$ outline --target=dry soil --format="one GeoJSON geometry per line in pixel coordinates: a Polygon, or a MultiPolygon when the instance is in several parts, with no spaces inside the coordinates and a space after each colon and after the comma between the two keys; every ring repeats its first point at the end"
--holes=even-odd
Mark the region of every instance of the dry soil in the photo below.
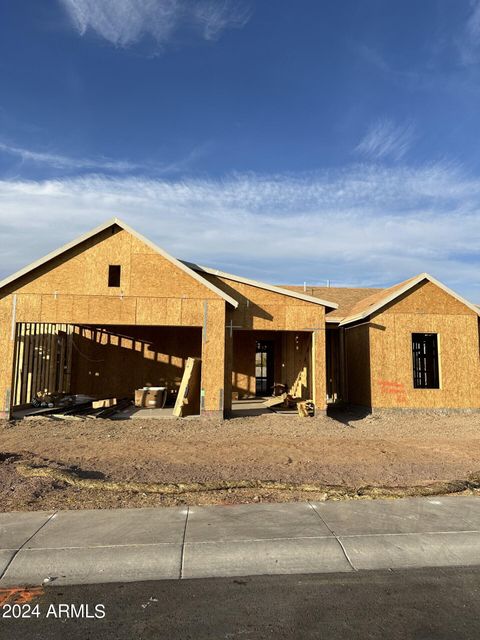
{"type": "MultiPolygon", "coordinates": [[[[23,510],[121,507],[299,500],[307,496],[299,490],[241,489],[187,493],[166,496],[138,491],[109,491],[71,486],[61,480],[43,477],[23,477],[17,469],[18,463],[64,470],[85,479],[103,479],[116,482],[203,482],[253,480],[316,484],[358,488],[367,485],[378,487],[407,487],[463,479],[480,471],[480,413],[458,414],[416,413],[363,415],[353,412],[339,412],[333,417],[302,418],[271,413],[253,417],[240,417],[226,421],[194,419],[92,420],[56,420],[49,418],[0,423],[0,511],[23,510]]],[[[325,495],[320,486],[318,493],[309,493],[308,498],[320,499],[325,495]]]]}

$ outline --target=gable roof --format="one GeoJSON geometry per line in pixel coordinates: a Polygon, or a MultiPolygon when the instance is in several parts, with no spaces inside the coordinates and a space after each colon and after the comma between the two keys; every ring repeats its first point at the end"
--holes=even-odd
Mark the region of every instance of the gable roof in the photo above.
{"type": "Polygon", "coordinates": [[[302,286],[296,285],[282,285],[283,288],[298,292],[304,292],[314,297],[325,298],[335,301],[338,307],[327,312],[326,317],[326,322],[340,322],[345,317],[350,314],[352,308],[360,301],[376,293],[384,291],[384,289],[376,288],[364,288],[307,286],[306,289],[302,286]]]}
{"type": "Polygon", "coordinates": [[[226,279],[245,284],[258,288],[301,300],[333,309],[337,309],[338,304],[321,298],[300,293],[295,290],[281,287],[231,274],[207,267],[198,265],[190,262],[183,262],[183,264],[200,273],[204,273],[226,279]]]}
{"type": "Polygon", "coordinates": [[[128,232],[147,245],[171,263],[208,289],[222,298],[234,307],[238,307],[238,302],[188,266],[175,258],[136,231],[124,222],[115,217],[77,238],[29,265],[0,281],[0,289],[11,283],[34,270],[98,234],[107,229],[115,225],[128,232]]]}
{"type": "Polygon", "coordinates": [[[377,292],[360,301],[351,309],[349,314],[340,322],[341,326],[364,319],[381,309],[401,296],[423,281],[426,280],[431,282],[479,315],[480,315],[480,308],[469,302],[437,280],[428,273],[423,273],[388,288],[377,292]]]}

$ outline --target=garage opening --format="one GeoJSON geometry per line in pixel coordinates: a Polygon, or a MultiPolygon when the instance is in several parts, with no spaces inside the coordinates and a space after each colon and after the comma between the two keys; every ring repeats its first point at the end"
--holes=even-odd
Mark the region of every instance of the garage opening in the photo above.
{"type": "MultiPolygon", "coordinates": [[[[89,409],[113,408],[112,417],[117,406],[117,417],[149,417],[173,415],[176,401],[182,385],[190,393],[180,415],[195,415],[200,413],[200,382],[201,328],[169,326],[101,326],[33,323],[18,323],[16,329],[16,341],[12,399],[12,413],[36,411],[46,413],[64,409],[67,402],[84,405],[85,415],[89,416],[89,409]],[[190,377],[185,386],[186,369],[190,377]],[[105,406],[93,407],[103,401],[105,406]]],[[[67,414],[74,407],[66,407],[67,414]]]]}

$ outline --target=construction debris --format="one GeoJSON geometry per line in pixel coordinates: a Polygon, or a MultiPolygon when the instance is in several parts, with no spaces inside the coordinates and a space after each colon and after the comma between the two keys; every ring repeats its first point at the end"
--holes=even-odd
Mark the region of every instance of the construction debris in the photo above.
{"type": "Polygon", "coordinates": [[[92,408],[94,409],[111,407],[117,404],[117,399],[115,398],[107,398],[105,399],[97,400],[92,402],[92,408]]]}
{"type": "Polygon", "coordinates": [[[315,414],[315,406],[312,400],[302,401],[297,403],[297,407],[298,413],[300,417],[313,417],[315,414]]]}

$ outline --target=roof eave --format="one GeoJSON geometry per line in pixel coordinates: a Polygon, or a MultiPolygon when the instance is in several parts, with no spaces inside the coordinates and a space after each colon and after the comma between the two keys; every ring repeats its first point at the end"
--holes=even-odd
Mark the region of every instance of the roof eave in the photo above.
{"type": "Polygon", "coordinates": [[[259,281],[253,280],[225,272],[186,261],[181,261],[190,268],[196,271],[201,272],[231,280],[259,288],[290,297],[306,301],[307,302],[334,309],[338,309],[338,304],[318,298],[272,285],[259,281]]]}
{"type": "Polygon", "coordinates": [[[344,326],[367,318],[404,294],[424,280],[428,280],[475,312],[480,317],[480,309],[471,303],[426,272],[425,272],[410,281],[403,287],[397,291],[381,300],[370,308],[359,314],[344,318],[339,326],[344,326]]]}

